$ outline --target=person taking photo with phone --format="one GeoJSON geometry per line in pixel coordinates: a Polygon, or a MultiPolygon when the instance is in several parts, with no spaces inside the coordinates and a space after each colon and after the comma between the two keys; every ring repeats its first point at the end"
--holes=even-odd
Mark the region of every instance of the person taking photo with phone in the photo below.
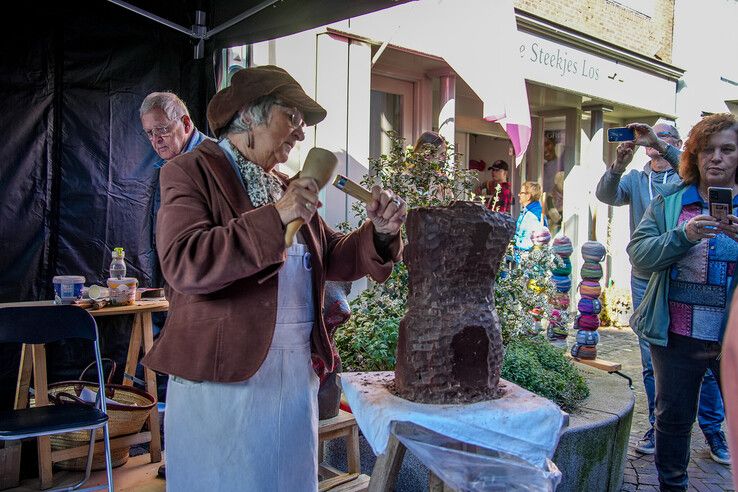
{"type": "Polygon", "coordinates": [[[738,123],[731,113],[707,115],[691,129],[679,168],[683,183],[676,193],[666,196],[658,195],[651,203],[633,234],[627,250],[634,267],[651,276],[643,300],[631,319],[631,325],[639,336],[650,343],[656,386],[655,461],[661,490],[687,490],[691,429],[696,416],[702,381],[706,370],[710,369],[720,383],[720,356],[724,331],[723,321],[738,253],[738,123]],[[726,187],[732,190],[731,212],[725,221],[718,221],[708,213],[709,187],[726,187]]]}
{"type": "MultiPolygon", "coordinates": [[[[596,195],[600,201],[613,206],[629,205],[631,238],[647,207],[657,195],[668,195],[676,191],[682,180],[677,171],[681,152],[682,141],[676,127],[666,124],[658,124],[653,127],[640,123],[632,123],[626,127],[633,130],[635,140],[618,144],[616,159],[603,175],[597,186],[596,195]],[[641,170],[634,169],[624,175],[627,167],[632,161],[635,150],[639,145],[644,147],[649,160],[641,170]]],[[[710,448],[711,456],[717,463],[726,464],[731,460],[726,442],[720,430],[724,419],[724,410],[717,383],[712,373],[708,371],[704,378],[699,406],[699,425],[710,448]]],[[[654,435],[656,388],[649,344],[646,339],[639,337],[643,381],[648,404],[650,426],[636,446],[635,451],[645,454],[652,454],[656,451],[654,435]]],[[[650,277],[649,273],[633,265],[631,272],[631,293],[634,312],[640,306],[650,277]]]]}

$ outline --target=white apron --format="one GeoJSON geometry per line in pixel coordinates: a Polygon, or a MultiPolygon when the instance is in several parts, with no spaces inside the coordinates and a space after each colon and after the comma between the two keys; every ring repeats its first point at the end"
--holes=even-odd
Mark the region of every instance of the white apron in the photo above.
{"type": "MultiPolygon", "coordinates": [[[[317,444],[318,422],[317,396],[319,380],[311,365],[310,335],[314,320],[314,310],[310,255],[305,245],[296,243],[289,248],[287,260],[279,274],[276,328],[268,355],[256,374],[246,381],[237,383],[194,382],[174,376],[169,377],[165,418],[165,434],[167,490],[172,492],[193,491],[254,491],[315,492],[317,488],[317,444]]],[[[243,322],[248,330],[248,312],[243,322]]]]}

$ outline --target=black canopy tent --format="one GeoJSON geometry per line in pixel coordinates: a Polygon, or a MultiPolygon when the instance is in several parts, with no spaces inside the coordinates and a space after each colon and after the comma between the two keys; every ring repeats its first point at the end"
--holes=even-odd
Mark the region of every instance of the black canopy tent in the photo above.
{"type": "Polygon", "coordinates": [[[172,90],[185,100],[199,129],[206,131],[205,108],[215,89],[214,52],[222,48],[267,40],[398,4],[408,0],[228,0],[130,1],[77,0],[34,5],[33,12],[5,13],[18,32],[0,53],[1,102],[0,127],[6,140],[0,151],[0,186],[4,204],[0,211],[0,302],[47,298],[51,295],[51,277],[56,274],[86,275],[88,283],[104,281],[112,247],[125,246],[131,274],[147,284],[153,259],[148,248],[150,231],[140,230],[146,218],[155,170],[151,165],[156,159],[140,131],[137,110],[144,95],[155,90],[172,90]]]}
{"type": "MultiPolygon", "coordinates": [[[[85,275],[87,283],[105,284],[112,247],[124,246],[130,276],[137,277],[143,286],[151,283],[154,257],[151,247],[150,214],[157,158],[140,129],[138,109],[145,95],[156,90],[173,90],[187,103],[197,128],[206,132],[205,109],[215,89],[215,50],[275,38],[402,3],[408,0],[134,0],[128,3],[99,0],[78,0],[71,2],[13,2],[4,8],[4,19],[14,27],[0,54],[0,134],[4,137],[0,153],[0,302],[53,298],[51,279],[55,275],[85,275]]],[[[0,348],[0,384],[9,390],[0,392],[0,408],[8,404],[17,368],[17,355],[0,348]]],[[[125,352],[127,326],[118,333],[110,329],[107,352],[125,352]]]]}

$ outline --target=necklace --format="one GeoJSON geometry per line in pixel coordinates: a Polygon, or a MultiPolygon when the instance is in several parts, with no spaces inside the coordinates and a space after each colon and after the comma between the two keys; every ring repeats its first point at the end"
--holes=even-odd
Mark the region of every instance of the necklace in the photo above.
{"type": "Polygon", "coordinates": [[[265,172],[263,168],[245,158],[235,145],[229,139],[228,142],[236,158],[236,163],[242,180],[251,201],[254,207],[259,207],[269,203],[273,203],[281,198],[283,193],[282,187],[280,182],[275,176],[270,173],[265,172]]]}

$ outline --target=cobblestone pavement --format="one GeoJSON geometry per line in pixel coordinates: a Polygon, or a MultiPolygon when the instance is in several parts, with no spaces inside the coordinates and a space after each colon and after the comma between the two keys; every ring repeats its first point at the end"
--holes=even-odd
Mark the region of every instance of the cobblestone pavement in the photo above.
{"type": "MultiPolygon", "coordinates": [[[[658,480],[653,455],[642,455],[634,450],[638,441],[649,428],[647,402],[641,375],[640,355],[637,338],[630,328],[614,328],[600,328],[601,339],[598,348],[598,357],[622,364],[622,372],[632,378],[636,401],[629,442],[628,461],[625,466],[623,491],[658,491],[658,480]]],[[[714,462],[710,457],[709,448],[696,422],[692,434],[692,448],[690,462],[688,469],[690,486],[688,490],[701,492],[736,491],[733,484],[731,467],[714,462]]]]}

